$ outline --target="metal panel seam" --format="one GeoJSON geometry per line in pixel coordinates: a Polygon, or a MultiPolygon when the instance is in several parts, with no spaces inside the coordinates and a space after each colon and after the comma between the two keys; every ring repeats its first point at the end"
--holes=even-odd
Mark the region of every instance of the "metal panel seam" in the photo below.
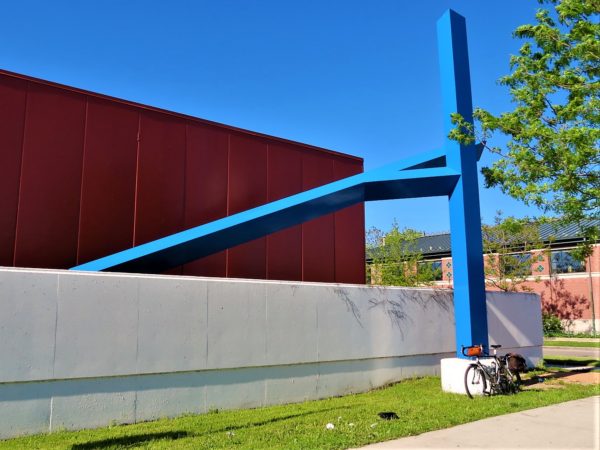
{"type": "MultiPolygon", "coordinates": [[[[337,246],[336,244],[337,212],[334,212],[333,215],[333,278],[334,282],[338,282],[337,275],[337,271],[336,250],[337,246]]],[[[333,182],[338,180],[335,173],[335,164],[333,158],[330,163],[331,167],[331,172],[333,176],[333,182]]],[[[340,177],[343,178],[345,177],[340,177]]]]}
{"type": "Polygon", "coordinates": [[[182,228],[185,228],[186,207],[187,187],[187,169],[188,146],[188,131],[189,123],[186,121],[184,129],[184,139],[183,172],[183,200],[182,198],[183,205],[180,222],[182,228]]]}
{"type": "Polygon", "coordinates": [[[336,235],[336,232],[338,224],[338,220],[337,213],[333,213],[333,243],[334,241],[333,250],[333,259],[334,263],[333,272],[333,278],[335,282],[339,282],[338,277],[338,270],[336,257],[336,253],[337,243],[335,239],[336,235]]]}
{"type": "MultiPolygon", "coordinates": [[[[271,146],[267,141],[266,162],[266,199],[268,203],[270,200],[269,196],[270,188],[269,190],[270,184],[270,177],[271,179],[270,170],[270,165],[269,165],[271,146]]],[[[269,234],[265,238],[265,278],[269,280],[269,234]]],[[[266,400],[266,393],[265,395],[265,402],[266,400]]]]}
{"type": "Polygon", "coordinates": [[[136,244],[137,215],[138,205],[138,196],[139,174],[140,151],[141,131],[141,112],[138,112],[138,123],[136,151],[135,181],[134,196],[133,223],[132,243],[130,247],[134,247],[136,244]]]}
{"type": "MultiPolygon", "coordinates": [[[[230,186],[231,182],[230,175],[231,146],[231,133],[229,133],[227,143],[227,178],[226,187],[227,185],[226,194],[226,216],[230,216],[230,193],[231,189],[230,186]]],[[[229,249],[225,249],[225,277],[229,277],[229,249]]]]}
{"type": "MultiPolygon", "coordinates": [[[[304,223],[300,223],[300,240],[301,262],[301,277],[300,281],[305,281],[304,260],[304,223]]],[[[304,154],[302,153],[300,157],[300,185],[302,190],[304,190],[304,161],[303,163],[304,154]]]]}
{"type": "Polygon", "coordinates": [[[20,198],[23,179],[22,173],[24,156],[25,142],[27,121],[27,117],[29,96],[30,83],[28,80],[26,84],[25,105],[24,110],[22,137],[21,146],[21,155],[19,171],[19,185],[17,195],[17,203],[15,225],[14,239],[13,248],[13,258],[12,265],[16,266],[17,237],[19,228],[18,225],[19,220],[20,198]]]}
{"type": "Polygon", "coordinates": [[[77,264],[81,263],[80,262],[81,228],[82,210],[83,188],[84,181],[84,177],[85,169],[87,136],[88,124],[89,101],[89,97],[86,96],[86,100],[84,120],[83,142],[82,159],[81,175],[80,188],[79,205],[78,220],[77,235],[76,258],[77,264]]]}

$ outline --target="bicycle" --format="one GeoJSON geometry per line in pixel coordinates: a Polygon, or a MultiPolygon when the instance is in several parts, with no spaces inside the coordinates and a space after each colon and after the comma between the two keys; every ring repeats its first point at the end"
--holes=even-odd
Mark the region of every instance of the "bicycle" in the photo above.
{"type": "Polygon", "coordinates": [[[482,345],[477,346],[463,347],[461,350],[464,356],[475,357],[475,363],[469,365],[465,373],[464,381],[466,394],[472,399],[474,395],[514,394],[519,391],[520,384],[521,380],[518,371],[513,372],[509,369],[507,361],[509,355],[497,356],[497,350],[502,345],[493,345],[489,346],[493,349],[493,354],[484,354],[482,345]],[[487,364],[482,363],[483,359],[487,364]]]}

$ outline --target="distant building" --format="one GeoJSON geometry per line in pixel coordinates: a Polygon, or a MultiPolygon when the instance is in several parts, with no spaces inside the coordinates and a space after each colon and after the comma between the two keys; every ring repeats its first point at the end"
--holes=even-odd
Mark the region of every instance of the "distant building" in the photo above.
{"type": "MultiPolygon", "coordinates": [[[[540,228],[540,239],[544,242],[543,248],[524,253],[514,253],[518,259],[531,261],[531,271],[525,282],[519,286],[519,290],[524,289],[540,294],[544,311],[553,313],[564,320],[569,330],[576,332],[592,331],[592,318],[596,323],[596,330],[600,330],[600,242],[596,242],[593,247],[593,254],[584,261],[578,261],[569,253],[583,240],[579,227],[575,225],[557,227],[551,224],[542,224],[540,228]]],[[[418,239],[416,247],[422,255],[424,264],[430,264],[435,271],[436,277],[435,286],[452,288],[452,264],[450,234],[441,234],[424,236],[418,239]]],[[[487,290],[498,290],[491,283],[487,282],[487,290]]],[[[600,220],[590,223],[600,227],[600,220]]],[[[488,257],[484,255],[484,262],[487,263],[488,257]]]]}

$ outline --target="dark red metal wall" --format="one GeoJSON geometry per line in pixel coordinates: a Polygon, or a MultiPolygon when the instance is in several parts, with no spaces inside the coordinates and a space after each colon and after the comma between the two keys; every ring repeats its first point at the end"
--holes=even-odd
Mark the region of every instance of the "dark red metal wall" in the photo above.
{"type": "MultiPolygon", "coordinates": [[[[263,135],[7,72],[0,71],[0,266],[67,268],[311,188],[361,172],[362,159],[302,144],[263,135]]],[[[341,211],[190,263],[168,273],[192,275],[353,283],[364,283],[364,210],[362,204],[341,211]]]]}

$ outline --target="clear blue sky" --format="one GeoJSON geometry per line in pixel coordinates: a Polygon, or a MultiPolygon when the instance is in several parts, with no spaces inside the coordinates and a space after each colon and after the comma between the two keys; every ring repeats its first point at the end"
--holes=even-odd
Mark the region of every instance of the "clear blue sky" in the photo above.
{"type": "MultiPolygon", "coordinates": [[[[474,104],[499,113],[511,108],[507,92],[495,82],[509,70],[509,57],[521,45],[510,36],[516,26],[532,22],[538,3],[533,0],[478,1],[472,0],[401,0],[367,1],[342,0],[262,1],[43,1],[4,1],[0,21],[0,68],[257,131],[364,157],[366,170],[441,146],[443,138],[436,40],[436,21],[449,6],[467,18],[474,104]]],[[[447,200],[438,198],[370,203],[366,209],[367,225],[387,229],[396,217],[401,225],[429,232],[449,230],[447,200]]],[[[497,191],[481,187],[481,207],[483,220],[490,223],[499,208],[507,215],[525,216],[536,213],[497,191]]],[[[489,163],[490,157],[485,155],[481,163],[489,163]]]]}

